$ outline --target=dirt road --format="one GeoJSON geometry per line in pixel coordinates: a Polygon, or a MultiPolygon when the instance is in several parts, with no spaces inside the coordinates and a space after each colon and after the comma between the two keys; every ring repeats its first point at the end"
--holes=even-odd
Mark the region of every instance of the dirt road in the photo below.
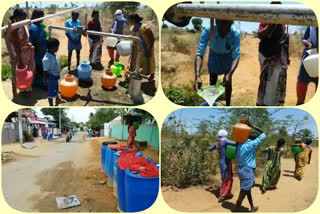
{"type": "Polygon", "coordinates": [[[61,211],[56,208],[55,196],[59,196],[75,194],[81,202],[81,206],[65,210],[62,212],[75,212],[79,211],[86,212],[117,212],[117,200],[112,194],[113,189],[104,183],[107,179],[100,166],[100,155],[98,155],[101,145],[85,138],[85,134],[80,132],[74,135],[70,143],[65,143],[63,138],[54,141],[46,150],[42,149],[37,156],[33,156],[13,162],[2,165],[2,189],[5,200],[11,207],[20,211],[31,211],[35,212],[42,211],[50,212],[61,211]]]}
{"type": "MultiPolygon", "coordinates": [[[[258,187],[252,189],[254,203],[259,206],[259,212],[296,212],[301,211],[309,207],[314,201],[317,195],[318,189],[318,148],[314,148],[312,156],[311,165],[306,166],[305,176],[301,182],[292,177],[293,173],[294,165],[293,159],[282,159],[281,162],[282,173],[277,190],[268,191],[263,196],[258,187]]],[[[239,191],[239,181],[238,177],[234,177],[234,181],[232,193],[235,194],[233,198],[221,204],[217,203],[218,199],[219,189],[208,186],[197,186],[181,190],[168,187],[162,188],[164,198],[170,207],[176,210],[186,212],[230,212],[235,208],[235,204],[239,191]]],[[[243,212],[248,211],[247,208],[250,207],[246,198],[243,204],[243,212]]],[[[257,187],[261,182],[261,177],[257,177],[256,181],[257,187]]]]}

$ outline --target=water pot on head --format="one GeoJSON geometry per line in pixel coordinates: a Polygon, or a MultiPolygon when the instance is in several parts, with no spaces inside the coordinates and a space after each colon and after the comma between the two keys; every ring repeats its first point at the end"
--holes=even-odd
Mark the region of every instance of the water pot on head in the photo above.
{"type": "Polygon", "coordinates": [[[247,120],[245,119],[240,119],[240,123],[236,124],[233,128],[233,140],[237,142],[238,143],[245,143],[248,139],[252,131],[252,128],[246,124],[247,122],[247,120]]]}

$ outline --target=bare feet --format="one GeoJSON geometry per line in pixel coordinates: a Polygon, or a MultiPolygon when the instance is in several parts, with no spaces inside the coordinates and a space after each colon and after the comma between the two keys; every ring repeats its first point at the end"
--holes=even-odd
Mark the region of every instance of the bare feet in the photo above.
{"type": "Polygon", "coordinates": [[[258,206],[253,206],[255,207],[251,207],[251,212],[257,212],[258,210],[258,206]]]}

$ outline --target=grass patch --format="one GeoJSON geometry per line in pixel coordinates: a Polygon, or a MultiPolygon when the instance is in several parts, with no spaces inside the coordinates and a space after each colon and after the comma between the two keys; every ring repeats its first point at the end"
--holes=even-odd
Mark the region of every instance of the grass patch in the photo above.
{"type": "Polygon", "coordinates": [[[60,69],[61,69],[68,66],[68,57],[64,55],[60,55],[58,60],[59,60],[60,69]]]}
{"type": "Polygon", "coordinates": [[[198,106],[205,101],[201,98],[201,97],[197,95],[193,87],[193,84],[188,84],[181,87],[176,87],[172,86],[172,85],[167,88],[164,89],[164,92],[167,98],[174,103],[179,105],[192,106],[198,106]]]}
{"type": "Polygon", "coordinates": [[[2,81],[6,81],[7,79],[11,79],[12,75],[12,71],[11,66],[10,64],[2,64],[1,75],[2,81]]]}

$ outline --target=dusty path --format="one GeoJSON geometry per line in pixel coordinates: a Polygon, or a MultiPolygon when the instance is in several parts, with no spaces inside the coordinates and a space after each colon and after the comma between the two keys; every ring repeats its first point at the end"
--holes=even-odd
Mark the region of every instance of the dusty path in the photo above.
{"type": "MultiPolygon", "coordinates": [[[[55,145],[49,147],[38,156],[5,164],[2,167],[2,189],[5,200],[11,207],[20,211],[31,211],[35,212],[42,211],[50,212],[59,211],[56,207],[55,197],[65,195],[76,194],[82,204],[81,206],[62,211],[65,212],[74,212],[78,211],[87,212],[112,212],[117,211],[117,201],[112,193],[112,189],[103,183],[107,179],[100,167],[100,155],[95,154],[98,150],[93,148],[90,140],[85,139],[85,134],[80,132],[73,136],[71,143],[65,143],[63,139],[59,139],[55,145]]],[[[101,144],[97,144],[93,146],[100,148],[101,144]]]]}
{"type": "MultiPolygon", "coordinates": [[[[317,195],[318,189],[318,148],[314,148],[312,156],[311,165],[306,166],[305,176],[302,181],[298,181],[292,177],[292,171],[294,167],[294,161],[291,159],[282,159],[282,173],[277,190],[269,191],[262,195],[258,187],[253,188],[252,192],[254,201],[255,204],[259,206],[259,212],[294,212],[301,211],[309,207],[314,201],[317,195]]],[[[219,205],[217,198],[219,190],[208,186],[202,186],[192,187],[181,190],[176,190],[168,187],[162,188],[164,198],[170,207],[179,211],[190,212],[229,212],[234,209],[236,200],[239,192],[239,181],[238,177],[234,177],[233,192],[234,196],[233,198],[219,205]]],[[[250,206],[246,198],[243,203],[244,211],[250,206]]],[[[256,183],[261,185],[261,177],[256,178],[256,183]]]]}

